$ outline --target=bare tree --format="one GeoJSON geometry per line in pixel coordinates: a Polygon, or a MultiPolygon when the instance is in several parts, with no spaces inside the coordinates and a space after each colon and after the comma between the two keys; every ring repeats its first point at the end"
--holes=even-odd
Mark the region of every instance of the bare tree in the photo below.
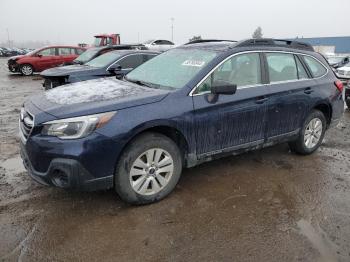
{"type": "Polygon", "coordinates": [[[262,29],[259,25],[259,28],[258,26],[252,35],[252,38],[259,39],[263,37],[262,29]]]}
{"type": "Polygon", "coordinates": [[[193,36],[193,37],[189,39],[189,43],[190,42],[198,40],[202,40],[202,38],[199,34],[198,36],[193,36]]]}

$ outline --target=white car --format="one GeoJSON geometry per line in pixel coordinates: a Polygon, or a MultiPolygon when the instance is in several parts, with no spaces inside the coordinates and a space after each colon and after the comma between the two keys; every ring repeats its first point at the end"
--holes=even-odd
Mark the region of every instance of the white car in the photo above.
{"type": "Polygon", "coordinates": [[[167,40],[157,39],[153,39],[145,42],[142,44],[145,46],[150,50],[155,51],[160,51],[162,52],[172,48],[176,46],[175,45],[173,42],[167,40]]]}
{"type": "Polygon", "coordinates": [[[337,76],[342,79],[350,79],[350,63],[347,64],[337,69],[336,72],[337,76]]]}

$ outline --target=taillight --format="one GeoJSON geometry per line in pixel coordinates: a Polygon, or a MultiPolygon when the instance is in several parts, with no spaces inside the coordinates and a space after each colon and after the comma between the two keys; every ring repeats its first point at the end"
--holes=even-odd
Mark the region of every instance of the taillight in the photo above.
{"type": "Polygon", "coordinates": [[[341,93],[343,90],[344,85],[343,84],[340,80],[336,80],[334,83],[337,88],[341,93]]]}

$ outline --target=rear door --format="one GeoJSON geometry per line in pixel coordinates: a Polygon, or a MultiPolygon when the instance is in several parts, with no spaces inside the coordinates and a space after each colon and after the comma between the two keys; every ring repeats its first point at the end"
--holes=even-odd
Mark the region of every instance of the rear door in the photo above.
{"type": "Polygon", "coordinates": [[[267,138],[272,139],[276,139],[286,135],[293,135],[298,132],[308,111],[310,103],[310,95],[313,91],[314,81],[309,75],[302,62],[297,55],[292,53],[276,52],[265,52],[266,62],[266,66],[268,70],[268,78],[270,83],[268,86],[268,108],[267,131],[267,138]]]}
{"type": "Polygon", "coordinates": [[[66,63],[69,63],[73,61],[77,56],[76,52],[74,48],[64,47],[59,47],[58,50],[58,58],[56,62],[56,66],[66,63]]]}
{"type": "Polygon", "coordinates": [[[197,154],[204,156],[250,146],[263,143],[265,132],[265,128],[267,108],[265,96],[267,93],[266,85],[263,85],[261,60],[259,53],[245,53],[233,56],[221,64],[206,78],[201,82],[192,94],[195,112],[195,128],[196,146],[197,154]],[[215,95],[211,94],[211,88],[216,81],[223,81],[228,83],[237,85],[237,92],[233,95],[215,95]]]}

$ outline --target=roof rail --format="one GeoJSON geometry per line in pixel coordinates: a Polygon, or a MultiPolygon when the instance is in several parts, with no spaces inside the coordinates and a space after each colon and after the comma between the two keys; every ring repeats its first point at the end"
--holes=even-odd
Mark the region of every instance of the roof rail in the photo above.
{"type": "Polygon", "coordinates": [[[274,46],[292,48],[297,49],[301,49],[309,51],[314,51],[314,49],[310,44],[302,42],[292,40],[276,39],[267,38],[264,38],[260,39],[249,39],[238,42],[236,46],[234,47],[251,46],[259,45],[262,46],[274,46]]]}
{"type": "Polygon", "coordinates": [[[183,45],[187,45],[200,43],[215,42],[231,42],[236,43],[237,41],[232,40],[228,40],[212,39],[197,39],[199,40],[194,40],[189,42],[183,45]]]}

